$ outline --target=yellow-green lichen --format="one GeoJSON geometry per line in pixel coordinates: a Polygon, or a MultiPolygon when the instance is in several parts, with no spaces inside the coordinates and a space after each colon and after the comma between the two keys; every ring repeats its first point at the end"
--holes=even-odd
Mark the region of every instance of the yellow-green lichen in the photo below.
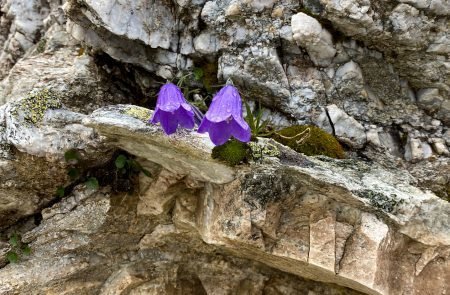
{"type": "Polygon", "coordinates": [[[273,139],[293,149],[298,152],[309,156],[324,155],[333,158],[343,159],[345,156],[344,150],[337,140],[331,135],[318,127],[309,125],[296,125],[294,126],[288,127],[275,132],[272,136],[273,139]]]}
{"type": "Polygon", "coordinates": [[[12,114],[16,116],[22,116],[24,121],[30,124],[35,125],[41,122],[44,117],[45,113],[48,109],[57,109],[62,107],[62,104],[58,96],[52,91],[48,89],[43,89],[36,92],[32,92],[27,95],[24,99],[20,100],[12,111],[12,114]]]}
{"type": "Polygon", "coordinates": [[[265,157],[277,157],[281,154],[280,153],[279,149],[274,145],[270,143],[262,144],[263,143],[253,142],[254,141],[247,143],[250,148],[251,152],[251,156],[253,160],[260,160],[264,158],[265,157]]]}
{"type": "Polygon", "coordinates": [[[148,109],[142,107],[136,106],[132,106],[128,108],[122,112],[127,115],[140,120],[147,123],[151,116],[151,111],[148,109]]]}
{"type": "Polygon", "coordinates": [[[248,145],[233,139],[229,141],[223,145],[214,147],[211,155],[213,159],[217,159],[223,161],[229,165],[233,166],[237,165],[246,161],[250,153],[248,145]]]}
{"type": "Polygon", "coordinates": [[[43,53],[45,51],[47,40],[44,38],[42,38],[38,43],[36,47],[36,51],[39,53],[43,53]]]}

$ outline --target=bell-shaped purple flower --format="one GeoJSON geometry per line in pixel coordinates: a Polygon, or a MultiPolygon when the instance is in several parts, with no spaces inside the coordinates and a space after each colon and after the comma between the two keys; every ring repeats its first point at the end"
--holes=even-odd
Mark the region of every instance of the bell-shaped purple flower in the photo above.
{"type": "Polygon", "coordinates": [[[248,142],[251,137],[251,132],[249,126],[242,116],[242,102],[238,91],[233,85],[225,85],[214,97],[211,104],[200,125],[198,131],[200,133],[208,132],[211,140],[215,145],[223,145],[232,136],[242,142],[248,142]]]}
{"type": "Polygon", "coordinates": [[[154,114],[150,121],[152,124],[160,123],[164,131],[168,135],[174,133],[179,125],[190,130],[194,127],[194,114],[192,108],[186,101],[179,87],[171,83],[168,83],[162,86],[158,94],[157,102],[154,114]]]}

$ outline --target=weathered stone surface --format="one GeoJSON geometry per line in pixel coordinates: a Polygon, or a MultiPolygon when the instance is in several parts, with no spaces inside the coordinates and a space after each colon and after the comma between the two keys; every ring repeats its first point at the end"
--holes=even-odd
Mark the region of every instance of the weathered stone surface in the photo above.
{"type": "Polygon", "coordinates": [[[313,62],[319,66],[329,66],[337,50],[334,47],[331,34],[325,29],[321,25],[315,18],[311,17],[304,13],[299,13],[292,16],[292,22],[291,22],[293,37],[296,42],[301,46],[306,48],[313,62]]]}
{"type": "Polygon", "coordinates": [[[231,1],[179,0],[175,1],[0,0],[0,106],[0,142],[0,294],[8,294],[312,294],[445,294],[449,292],[449,192],[450,183],[449,16],[449,2],[438,0],[381,1],[377,0],[231,1]],[[195,93],[196,102],[208,99],[230,77],[252,107],[260,103],[275,129],[294,124],[319,124],[345,144],[348,160],[336,161],[325,158],[305,158],[280,145],[280,158],[265,158],[232,169],[209,158],[212,146],[208,138],[185,130],[166,138],[159,127],[145,124],[152,111],[123,103],[153,106],[159,86],[167,79],[177,82],[182,76],[196,72],[184,81],[183,90],[195,93]],[[129,194],[118,193],[116,180],[119,174],[111,154],[117,148],[126,150],[150,173],[127,179],[129,194]],[[63,154],[68,148],[76,148],[91,167],[81,180],[69,180],[63,154]],[[32,256],[21,256],[20,263],[7,265],[6,254],[11,248],[8,238],[15,232],[22,233],[24,242],[31,242],[32,256]],[[30,94],[47,89],[55,91],[58,101],[43,102],[30,94]],[[95,192],[79,182],[95,174],[103,186],[95,192]],[[54,198],[57,186],[66,186],[64,199],[54,198]]]}
{"type": "MultiPolygon", "coordinates": [[[[398,139],[406,135],[426,143],[429,137],[441,138],[448,128],[450,107],[447,97],[450,89],[447,51],[448,5],[439,1],[393,3],[380,3],[376,0],[339,2],[327,1],[280,2],[266,1],[248,3],[244,1],[181,1],[170,3],[162,1],[142,6],[138,0],[125,3],[109,0],[102,4],[86,1],[71,1],[64,6],[69,19],[67,29],[74,37],[122,62],[137,65],[164,79],[170,79],[195,67],[205,68],[205,63],[216,68],[207,74],[217,76],[220,84],[231,77],[247,99],[258,101],[281,117],[285,117],[299,124],[317,123],[325,106],[334,104],[368,130],[370,125],[379,130],[380,144],[375,140],[376,154],[370,157],[380,163],[390,163],[392,157],[401,159],[404,166],[412,164],[404,156],[405,143],[398,139]],[[104,11],[110,9],[115,13],[120,13],[126,26],[111,25],[112,16],[104,11]],[[426,100],[422,90],[432,89],[439,94],[438,99],[426,100]],[[141,18],[156,13],[161,26],[155,27],[153,21],[141,18]],[[161,41],[158,46],[150,42],[155,38],[161,41]],[[440,120],[441,125],[432,125],[436,119],[440,120]],[[167,42],[166,36],[172,36],[171,42],[167,42]],[[133,13],[139,7],[143,12],[133,13]],[[177,25],[169,26],[170,21],[177,25]]],[[[433,151],[427,159],[446,156],[433,151]]],[[[364,154],[375,154],[364,147],[364,154]]],[[[435,183],[433,187],[440,186],[441,192],[445,188],[435,183]]],[[[358,142],[355,147],[362,148],[362,143],[358,142]]],[[[342,137],[345,144],[350,143],[342,137]]]]}
{"type": "Polygon", "coordinates": [[[200,179],[215,183],[225,183],[230,182],[233,178],[234,171],[226,166],[217,162],[210,158],[211,151],[214,146],[207,135],[180,131],[180,133],[167,137],[159,127],[147,124],[141,120],[124,114],[131,106],[119,105],[97,110],[91,115],[82,120],[84,125],[95,129],[103,135],[120,139],[115,142],[115,146],[131,152],[133,154],[159,164],[174,173],[185,175],[190,175],[200,179]],[[177,149],[173,150],[174,145],[177,149]]]}
{"type": "Polygon", "coordinates": [[[38,107],[32,109],[32,116],[41,116],[42,122],[31,123],[29,115],[23,107],[29,105],[24,103],[28,98],[16,102],[3,105],[0,109],[1,114],[0,129],[0,147],[3,156],[0,165],[0,178],[1,182],[0,189],[0,199],[2,204],[0,208],[0,227],[8,226],[20,218],[34,214],[54,198],[58,187],[70,183],[69,177],[66,170],[68,165],[64,160],[64,152],[73,149],[82,151],[82,158],[93,166],[103,163],[109,160],[111,148],[104,146],[94,130],[81,125],[81,120],[85,115],[64,110],[58,110],[44,109],[45,101],[40,101],[38,107]]]}
{"type": "MultiPolygon", "coordinates": [[[[215,163],[205,157],[193,161],[194,154],[204,154],[205,144],[192,132],[180,131],[169,139],[173,144],[160,148],[164,141],[158,126],[148,126],[122,112],[127,106],[119,105],[98,110],[83,120],[84,124],[94,127],[110,141],[130,152],[135,152],[153,176],[143,181],[140,190],[131,195],[116,194],[106,187],[96,192],[79,186],[65,199],[46,210],[41,224],[25,234],[23,240],[31,243],[33,255],[16,265],[11,264],[0,270],[0,280],[3,292],[27,292],[33,288],[54,292],[61,290],[61,282],[70,290],[86,290],[88,285],[91,292],[114,294],[126,290],[133,292],[180,290],[202,289],[207,294],[217,294],[220,290],[248,290],[259,293],[270,289],[276,277],[281,279],[283,288],[291,288],[287,281],[296,282],[309,290],[321,290],[323,295],[338,289],[338,285],[369,294],[401,294],[401,290],[414,290],[412,294],[420,294],[422,278],[434,275],[435,284],[429,288],[430,292],[439,293],[447,288],[446,277],[439,274],[447,273],[450,248],[449,203],[429,193],[425,193],[409,185],[408,178],[396,171],[387,171],[377,166],[350,160],[333,160],[326,158],[306,158],[297,154],[298,161],[282,163],[278,160],[268,158],[265,164],[238,167],[225,183],[213,182],[203,174],[193,172],[215,163]],[[174,170],[177,159],[166,156],[177,152],[184,146],[188,164],[182,163],[174,170]],[[405,277],[403,269],[412,269],[417,275],[405,277]],[[323,283],[300,281],[295,275],[323,283]],[[135,135],[134,145],[123,144],[135,135]],[[150,163],[162,158],[167,158],[158,165],[150,163]],[[142,152],[141,143],[152,155],[142,152]],[[27,283],[19,278],[27,274],[27,283]],[[41,269],[46,269],[46,275],[42,275],[41,269]]],[[[280,159],[292,151],[280,145],[280,159]]]]}
{"type": "Polygon", "coordinates": [[[363,147],[367,140],[367,138],[364,127],[358,122],[336,106],[337,105],[331,105],[326,107],[326,111],[323,112],[318,119],[318,125],[330,133],[334,134],[338,138],[350,146],[357,148],[363,147]]]}

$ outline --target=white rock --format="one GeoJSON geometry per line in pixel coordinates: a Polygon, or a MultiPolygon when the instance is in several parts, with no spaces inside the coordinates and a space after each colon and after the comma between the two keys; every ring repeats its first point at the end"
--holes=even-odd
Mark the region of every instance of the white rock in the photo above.
{"type": "Polygon", "coordinates": [[[372,144],[376,146],[382,146],[378,133],[379,132],[375,129],[371,129],[366,133],[367,139],[367,141],[372,144]]]}
{"type": "Polygon", "coordinates": [[[358,64],[353,61],[349,61],[343,65],[338,68],[334,77],[334,83],[338,91],[341,96],[355,96],[359,97],[364,89],[364,81],[362,71],[358,64]]]}
{"type": "Polygon", "coordinates": [[[446,15],[450,14],[450,4],[448,0],[431,0],[430,6],[430,10],[439,15],[446,15]]]}
{"type": "Polygon", "coordinates": [[[424,153],[421,140],[420,139],[408,137],[408,139],[405,148],[405,152],[404,156],[407,161],[413,162],[417,162],[423,159],[424,157],[424,153]]]}
{"type": "Polygon", "coordinates": [[[422,142],[421,146],[422,148],[423,154],[423,158],[426,159],[430,158],[433,154],[433,151],[430,145],[426,142],[422,142]]]}
{"type": "Polygon", "coordinates": [[[216,53],[218,50],[220,46],[219,40],[217,36],[213,33],[209,32],[204,32],[197,36],[194,40],[194,46],[195,50],[202,54],[209,54],[216,53]]]}
{"type": "Polygon", "coordinates": [[[331,34],[325,29],[321,25],[316,19],[303,13],[298,13],[292,16],[291,22],[293,37],[299,46],[304,47],[308,52],[311,59],[316,65],[323,66],[327,66],[331,63],[332,59],[336,53],[336,50],[332,41],[331,34]]]}
{"type": "Polygon", "coordinates": [[[341,141],[355,148],[359,148],[363,147],[367,140],[367,139],[364,127],[357,121],[335,105],[327,105],[328,116],[325,111],[319,116],[317,124],[322,128],[332,134],[333,128],[329,123],[328,114],[333,124],[336,137],[341,141]]]}
{"type": "Polygon", "coordinates": [[[450,155],[450,151],[446,145],[445,142],[445,140],[440,138],[434,138],[436,139],[432,139],[432,146],[434,150],[437,154],[442,155],[448,156],[450,155]]]}
{"type": "Polygon", "coordinates": [[[254,1],[250,1],[251,6],[257,11],[261,11],[265,9],[272,8],[273,6],[276,2],[275,0],[252,0],[254,1]]]}
{"type": "Polygon", "coordinates": [[[440,107],[441,106],[444,99],[443,98],[439,93],[439,89],[435,88],[427,88],[425,89],[420,89],[417,94],[417,101],[419,106],[424,109],[431,112],[437,111],[440,107]]]}

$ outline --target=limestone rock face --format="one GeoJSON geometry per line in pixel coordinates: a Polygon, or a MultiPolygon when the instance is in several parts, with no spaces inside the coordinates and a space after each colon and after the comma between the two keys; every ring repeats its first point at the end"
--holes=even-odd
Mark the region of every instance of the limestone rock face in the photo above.
{"type": "Polygon", "coordinates": [[[102,108],[81,120],[82,127],[93,129],[114,146],[137,156],[142,166],[151,171],[150,177],[140,174],[140,186],[134,194],[116,193],[106,186],[96,191],[79,184],[63,200],[42,211],[43,220],[38,226],[24,233],[23,242],[30,243],[33,253],[18,264],[11,264],[0,270],[2,293],[27,293],[37,288],[45,293],[78,292],[109,294],[123,291],[169,293],[173,290],[182,290],[183,294],[215,294],[219,292],[232,293],[242,289],[256,294],[279,288],[295,293],[300,288],[329,295],[335,292],[377,294],[400,294],[405,290],[413,290],[413,294],[420,294],[425,290],[440,294],[448,289],[448,262],[450,251],[449,203],[410,185],[405,172],[387,170],[375,164],[366,164],[353,160],[332,160],[328,158],[308,158],[280,145],[280,158],[266,158],[264,163],[233,169],[202,156],[211,150],[210,141],[203,136],[192,132],[179,132],[168,139],[158,127],[147,125],[125,110],[138,107],[119,105],[102,108]],[[423,282],[432,279],[434,287],[424,286],[423,282]],[[178,158],[173,155],[183,152],[183,158],[178,158]]]}
{"type": "Polygon", "coordinates": [[[442,0],[350,0],[258,1],[234,0],[119,1],[115,0],[0,0],[0,294],[416,294],[448,294],[450,290],[450,75],[449,2],[442,0]],[[336,160],[321,156],[309,158],[269,139],[258,138],[258,146],[277,149],[277,157],[265,155],[251,158],[247,162],[232,168],[210,157],[213,146],[207,135],[185,130],[166,137],[159,126],[148,124],[159,88],[166,80],[178,81],[184,76],[183,89],[195,103],[208,102],[217,89],[230,78],[251,107],[261,104],[264,119],[269,119],[275,129],[296,124],[315,124],[334,135],[346,149],[347,160],[336,160]],[[18,253],[18,261],[12,264],[11,252],[18,253]],[[25,245],[32,249],[27,256],[25,245]]]}

